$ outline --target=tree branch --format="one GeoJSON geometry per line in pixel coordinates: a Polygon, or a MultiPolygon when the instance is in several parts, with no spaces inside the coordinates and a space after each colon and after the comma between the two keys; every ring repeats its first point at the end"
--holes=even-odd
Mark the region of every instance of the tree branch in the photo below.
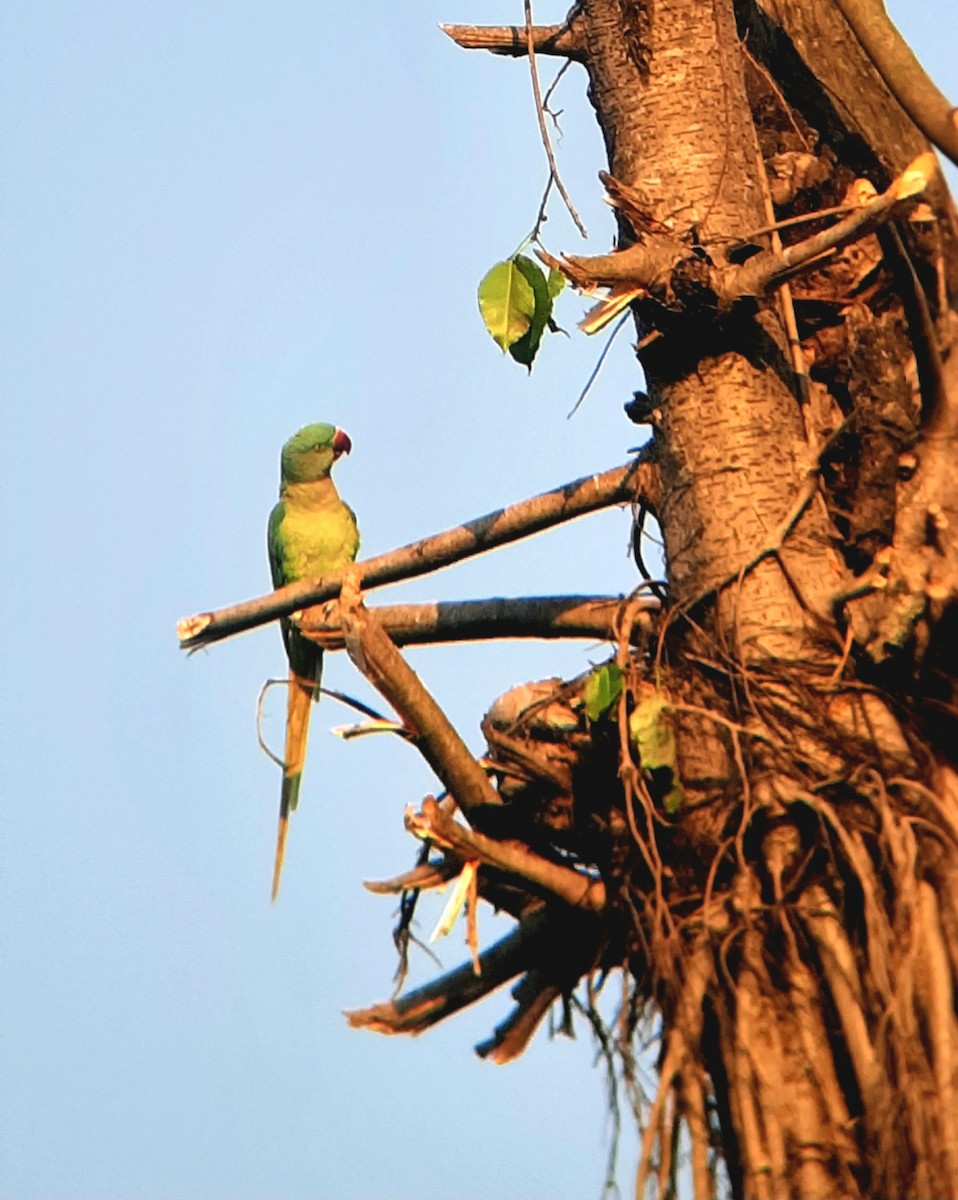
{"type": "Polygon", "coordinates": [[[367,880],[363,882],[364,888],[373,894],[382,895],[393,895],[412,890],[429,890],[443,887],[461,871],[463,864],[450,858],[439,861],[427,861],[387,880],[367,880]]]}
{"type": "MultiPolygon", "coordinates": [[[[597,475],[589,476],[476,519],[455,528],[354,565],[361,572],[364,590],[423,575],[599,509],[627,503],[642,495],[653,509],[659,492],[657,467],[640,459],[597,475]]],[[[255,599],[182,619],[176,626],[181,649],[194,650],[337,596],[341,588],[344,571],[336,571],[318,579],[302,580],[255,599]]]]}
{"type": "Polygon", "coordinates": [[[564,255],[558,258],[541,249],[536,252],[541,261],[550,267],[562,271],[574,286],[586,290],[599,286],[612,286],[619,283],[629,283],[648,289],[658,282],[665,280],[673,267],[688,255],[688,247],[683,243],[666,235],[656,235],[641,243],[635,243],[621,250],[604,255],[592,256],[564,255]]]}
{"type": "Polygon", "coordinates": [[[472,755],[451,722],[391,641],[375,616],[356,602],[352,605],[344,590],[342,610],[346,648],[355,664],[397,711],[406,725],[414,732],[417,748],[467,817],[474,819],[477,811],[491,806],[500,807],[502,802],[484,770],[472,755]]]}
{"type": "Polygon", "coordinates": [[[435,801],[427,797],[420,813],[407,813],[406,826],[415,836],[428,839],[441,847],[447,847],[466,860],[478,859],[482,863],[517,877],[539,888],[575,908],[594,913],[602,912],[606,904],[606,890],[602,880],[551,861],[536,854],[520,842],[496,840],[466,828],[442,811],[435,801]]]}
{"type": "Polygon", "coordinates": [[[731,275],[731,298],[767,293],[816,259],[827,253],[859,240],[907,211],[932,180],[938,170],[934,154],[929,152],[918,157],[892,183],[889,188],[867,204],[822,232],[776,252],[765,252],[754,256],[731,275]]]}
{"type": "Polygon", "coordinates": [[[483,998],[525,970],[546,929],[550,914],[543,905],[520,922],[515,929],[480,955],[481,974],[476,973],[470,961],[426,985],[393,1000],[363,1009],[349,1011],[344,1015],[353,1028],[366,1028],[385,1034],[418,1034],[447,1017],[483,998]]]}
{"type": "MultiPolygon", "coordinates": [[[[743,264],[712,269],[709,280],[721,308],[727,308],[743,298],[766,294],[826,254],[861,239],[907,211],[925,189],[938,170],[934,154],[929,152],[916,158],[885,192],[822,232],[777,251],[760,252],[743,264]]],[[[668,281],[675,266],[690,257],[687,246],[668,235],[652,234],[644,241],[607,255],[597,256],[567,256],[557,259],[542,251],[537,252],[544,263],[563,272],[575,286],[586,290],[599,286],[630,285],[647,290],[668,281]]],[[[702,271],[705,265],[697,258],[697,270],[702,271]]]]}
{"type": "MultiPolygon", "coordinates": [[[[486,26],[441,24],[439,28],[460,47],[466,49],[483,49],[495,54],[514,57],[523,57],[528,53],[527,30],[522,26],[486,26]]],[[[574,19],[566,23],[547,26],[533,26],[531,32],[535,54],[558,56],[582,62],[586,59],[586,48],[580,23],[574,19]]]]}
{"type": "Polygon", "coordinates": [[[882,0],[834,0],[884,82],[915,124],[938,149],[958,166],[958,112],[933,83],[910,48],[888,16],[882,0]]]}
{"type": "Polygon", "coordinates": [[[546,972],[535,970],[526,974],[515,990],[518,994],[516,1007],[506,1020],[496,1027],[492,1037],[475,1047],[477,1055],[498,1065],[505,1065],[521,1055],[554,1002],[562,995],[562,987],[546,972]]]}
{"type": "MultiPolygon", "coordinates": [[[[572,639],[604,640],[615,637],[615,622],[624,604],[636,604],[639,608],[631,629],[631,639],[634,644],[652,632],[653,615],[662,607],[657,599],[649,597],[636,602],[614,597],[582,596],[541,596],[537,597],[499,598],[371,607],[368,611],[373,613],[396,645],[401,646],[512,638],[572,639]]],[[[307,610],[299,622],[299,632],[328,650],[343,650],[344,642],[337,606],[333,603],[320,609],[307,610]]]]}

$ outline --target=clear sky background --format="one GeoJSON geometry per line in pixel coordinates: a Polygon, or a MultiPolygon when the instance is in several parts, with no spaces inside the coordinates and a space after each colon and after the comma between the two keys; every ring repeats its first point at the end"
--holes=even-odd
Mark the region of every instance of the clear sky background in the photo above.
{"type": "MultiPolygon", "coordinates": [[[[280,902],[268,904],[280,777],[256,745],[254,708],[261,681],[286,669],[278,631],[268,627],[186,659],[172,635],[177,617],[266,591],[265,522],[276,495],[279,447],[302,423],[329,419],[349,431],[355,451],[336,468],[339,487],[360,518],[364,556],[378,553],[582,475],[621,463],[638,438],[621,409],[640,380],[624,335],[582,411],[566,420],[600,347],[580,336],[550,338],[532,378],[496,350],[479,325],[474,288],[487,267],[512,252],[532,225],[546,177],[525,64],[457,50],[437,29],[437,21],[521,21],[516,0],[429,0],[415,5],[85,0],[9,1],[0,19],[3,312],[2,332],[3,690],[0,700],[0,1196],[5,1200],[310,1200],[536,1200],[599,1195],[611,1128],[588,1030],[572,1042],[541,1035],[519,1063],[496,1069],[471,1052],[511,1008],[505,993],[415,1041],[349,1031],[340,1012],[389,996],[394,902],[366,894],[360,881],[402,871],[415,855],[401,813],[435,785],[414,750],[388,737],[343,744],[327,731],[350,717],[330,701],[318,709],[280,902]]],[[[425,599],[632,588],[628,515],[615,509],[375,598],[425,599]]],[[[419,649],[410,660],[478,752],[480,717],[495,696],[519,681],[578,672],[603,656],[602,646],[574,643],[419,649]]],[[[612,222],[594,174],[605,163],[578,67],[560,85],[562,169],[599,253],[610,245],[612,222]]],[[[958,97],[958,15],[951,1],[890,8],[941,85],[958,97]]],[[[325,683],[374,699],[346,660],[330,656],[325,683]]],[[[545,237],[555,250],[585,246],[555,203],[545,237]]],[[[267,704],[267,736],[280,747],[284,698],[277,690],[267,704]]],[[[564,295],[556,315],[571,331],[585,305],[564,295]]],[[[439,949],[446,967],[462,959],[460,928],[439,949]]],[[[633,1148],[625,1142],[620,1179],[628,1192],[633,1148]]],[[[414,983],[432,977],[434,966],[416,956],[414,983]]],[[[565,4],[536,12],[541,21],[561,19],[565,4]]],[[[439,909],[423,906],[423,934],[439,909]]]]}

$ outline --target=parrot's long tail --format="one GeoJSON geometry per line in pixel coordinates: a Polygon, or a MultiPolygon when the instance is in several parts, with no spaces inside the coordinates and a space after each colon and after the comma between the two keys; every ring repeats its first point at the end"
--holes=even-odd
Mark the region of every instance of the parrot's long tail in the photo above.
{"type": "Polygon", "coordinates": [[[286,735],[284,761],[285,765],[282,783],[278,831],[272,888],[272,901],[276,900],[279,891],[287,840],[289,815],[297,806],[304,763],[312,702],[318,693],[318,686],[290,672],[288,690],[286,735]]]}

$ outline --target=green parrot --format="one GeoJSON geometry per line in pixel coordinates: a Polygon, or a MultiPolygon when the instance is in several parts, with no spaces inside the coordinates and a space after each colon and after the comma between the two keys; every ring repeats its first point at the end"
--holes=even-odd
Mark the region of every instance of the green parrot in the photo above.
{"type": "MultiPolygon", "coordinates": [[[[354,513],[341,499],[330,475],[334,461],[351,450],[351,441],[345,432],[328,423],[314,423],[301,428],[282,448],[280,498],[270,514],[268,526],[268,549],[273,585],[277,588],[300,579],[317,577],[354,562],[359,546],[359,533],[354,513]]],[[[291,619],[282,620],[282,632],[289,663],[289,673],[284,766],[272,891],[273,901],[278,895],[287,839],[289,812],[297,807],[312,702],[319,700],[323,650],[302,636],[291,619]]]]}

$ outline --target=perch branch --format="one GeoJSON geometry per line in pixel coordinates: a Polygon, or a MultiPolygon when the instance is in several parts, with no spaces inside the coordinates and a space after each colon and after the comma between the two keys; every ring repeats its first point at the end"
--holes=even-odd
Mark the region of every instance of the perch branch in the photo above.
{"type": "Polygon", "coordinates": [[[510,1015],[496,1027],[491,1037],[476,1047],[477,1055],[499,1065],[513,1061],[524,1052],[540,1024],[555,1002],[562,996],[570,997],[576,984],[595,967],[604,936],[603,927],[596,922],[573,920],[555,924],[552,931],[551,945],[511,991],[517,1005],[510,1015]]]}
{"type": "Polygon", "coordinates": [[[428,839],[440,847],[448,848],[465,860],[478,859],[484,864],[520,878],[562,900],[571,906],[590,912],[599,913],[604,909],[606,902],[605,886],[601,880],[541,857],[519,842],[497,840],[467,829],[441,810],[435,801],[427,798],[420,813],[407,812],[406,826],[415,836],[428,839]]]}
{"type": "Polygon", "coordinates": [[[933,83],[910,48],[888,16],[882,0],[836,0],[836,4],[849,24],[878,73],[904,110],[926,137],[958,166],[958,112],[933,83]]]}
{"type": "MultiPolygon", "coordinates": [[[[366,590],[422,575],[520,539],[601,508],[628,503],[644,494],[653,507],[659,491],[657,468],[640,458],[600,474],[589,476],[476,519],[455,528],[353,565],[362,572],[363,586],[366,590]]],[[[194,650],[337,596],[342,585],[343,571],[335,571],[317,579],[302,580],[255,599],[186,618],[177,623],[177,632],[181,649],[194,650]]]]}
{"type": "MultiPolygon", "coordinates": [[[[400,646],[511,638],[582,638],[591,640],[611,638],[617,616],[625,602],[622,598],[574,595],[561,597],[548,596],[423,603],[370,608],[394,642],[400,646]]],[[[320,609],[307,611],[300,620],[299,629],[304,636],[319,643],[325,650],[341,650],[344,644],[337,607],[334,603],[320,609]]],[[[649,597],[637,601],[639,609],[631,629],[631,641],[638,643],[651,632],[653,616],[661,606],[656,599],[649,597]]]]}
{"type": "MultiPolygon", "coordinates": [[[[483,49],[495,54],[513,57],[522,57],[528,53],[527,29],[522,26],[486,26],[441,24],[439,28],[460,47],[466,49],[483,49]]],[[[586,60],[586,48],[581,25],[577,20],[565,23],[546,26],[533,26],[531,30],[533,47],[536,54],[558,56],[582,62],[586,60]]]]}
{"type": "Polygon", "coordinates": [[[390,1001],[345,1013],[348,1023],[355,1028],[367,1028],[384,1034],[419,1033],[489,994],[525,970],[545,931],[548,918],[546,907],[542,906],[520,922],[515,929],[480,955],[481,974],[476,974],[470,961],[424,986],[390,1001]]]}

